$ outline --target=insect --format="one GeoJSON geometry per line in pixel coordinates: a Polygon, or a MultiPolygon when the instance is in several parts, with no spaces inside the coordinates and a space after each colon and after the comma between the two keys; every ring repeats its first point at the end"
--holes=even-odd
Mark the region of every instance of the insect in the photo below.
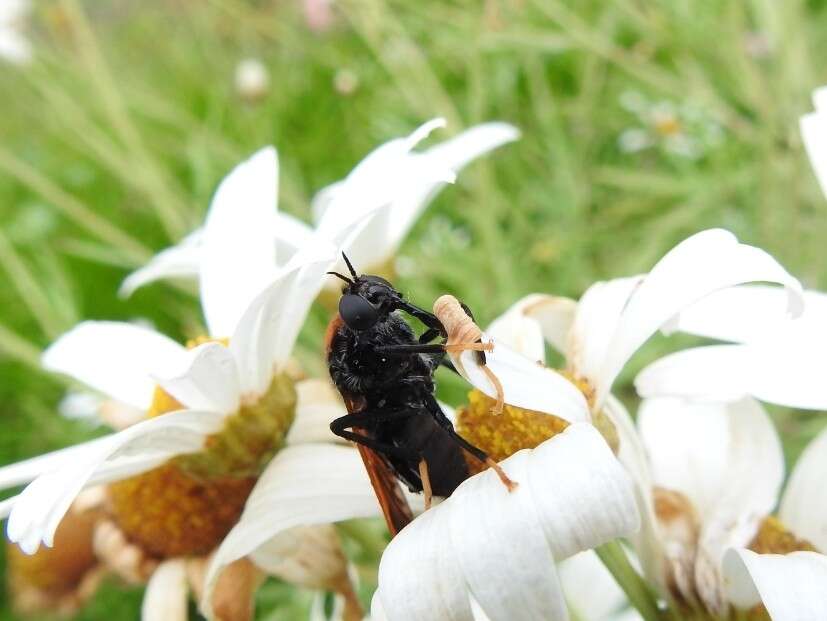
{"type": "Polygon", "coordinates": [[[466,441],[456,432],[435,398],[434,370],[443,362],[447,348],[475,350],[484,362],[484,352],[492,346],[478,341],[466,343],[431,342],[440,337],[446,342],[449,333],[435,315],[410,303],[387,280],[375,275],[358,275],[348,259],[343,255],[351,276],[329,272],[345,282],[338,312],[328,327],[326,344],[329,373],[347,406],[348,414],[333,421],[330,426],[333,433],[357,444],[391,532],[395,534],[413,518],[397,481],[401,481],[413,492],[424,492],[426,508],[430,507],[431,495],[448,496],[469,476],[464,451],[495,470],[509,490],[517,486],[485,452],[466,441]],[[404,312],[422,322],[426,329],[418,339],[399,311],[404,312]]]}

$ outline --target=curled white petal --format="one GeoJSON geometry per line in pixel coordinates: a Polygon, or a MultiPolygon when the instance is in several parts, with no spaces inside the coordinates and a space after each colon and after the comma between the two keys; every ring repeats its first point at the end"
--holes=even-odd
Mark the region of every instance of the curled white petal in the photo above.
{"type": "Polygon", "coordinates": [[[80,324],[56,340],[43,354],[42,363],[45,369],[65,374],[117,400],[140,409],[146,409],[151,403],[155,385],[152,374],[165,375],[181,368],[187,358],[186,350],[180,344],[157,332],[131,323],[88,321],[80,324]]]}
{"type": "MultiPolygon", "coordinates": [[[[555,371],[525,357],[515,352],[503,344],[495,342],[493,351],[486,353],[486,366],[501,382],[506,403],[519,407],[552,414],[571,422],[589,420],[588,407],[584,396],[571,382],[555,371]]],[[[476,352],[465,351],[459,354],[452,353],[450,356],[459,373],[475,387],[492,398],[496,398],[497,394],[496,389],[477,361],[476,352]]],[[[485,343],[491,340],[488,335],[483,334],[482,338],[485,343]]]]}
{"type": "Polygon", "coordinates": [[[219,575],[226,565],[249,554],[280,533],[295,526],[328,523],[352,518],[380,515],[380,509],[358,452],[352,447],[322,444],[302,444],[287,447],[278,453],[260,477],[248,499],[241,517],[236,525],[225,538],[213,557],[205,581],[205,592],[201,599],[201,607],[206,616],[210,616],[211,592],[219,575]]]}
{"type": "Polygon", "coordinates": [[[129,297],[138,289],[146,285],[159,280],[171,278],[197,278],[199,271],[201,259],[201,247],[203,239],[203,229],[196,229],[177,244],[158,253],[144,266],[133,272],[124,280],[119,289],[119,296],[124,297],[129,297]]]}
{"type": "Polygon", "coordinates": [[[676,246],[657,263],[630,297],[623,311],[600,371],[596,386],[598,404],[628,359],[651,335],[686,307],[717,290],[749,282],[765,281],[781,284],[787,289],[791,314],[798,317],[803,309],[803,295],[801,285],[772,257],[761,249],[740,243],[730,232],[714,229],[696,234],[676,246]]]}
{"type": "Polygon", "coordinates": [[[223,417],[213,412],[180,411],[142,422],[92,445],[89,450],[61,468],[39,476],[15,498],[7,526],[8,537],[28,553],[36,551],[42,540],[47,546],[52,546],[55,530],[76,496],[85,486],[112,480],[118,475],[129,476],[150,468],[175,455],[200,450],[206,436],[219,430],[223,422],[223,417]]]}
{"type": "Polygon", "coordinates": [[[186,568],[186,561],[182,559],[171,559],[162,562],[155,570],[149,580],[142,604],[141,617],[142,621],[186,621],[188,617],[187,605],[188,601],[188,594],[186,568]]]}
{"type": "Polygon", "coordinates": [[[249,303],[273,277],[276,270],[274,213],[277,205],[278,161],[276,150],[271,146],[259,151],[236,167],[220,184],[212,201],[205,224],[201,251],[200,284],[202,305],[210,336],[225,337],[232,334],[249,303]]]}
{"type": "Polygon", "coordinates": [[[760,554],[744,549],[731,549],[725,555],[723,567],[728,599],[737,607],[747,609],[759,603],[763,603],[773,621],[810,621],[827,618],[827,559],[824,555],[810,552],[796,552],[786,555],[760,554]]]}
{"type": "Polygon", "coordinates": [[[786,486],[779,509],[779,518],[796,536],[808,540],[820,550],[827,550],[827,497],[824,493],[824,482],[827,477],[827,431],[823,431],[811,442],[799,458],[786,486]]]}
{"type": "Polygon", "coordinates": [[[554,562],[637,530],[639,523],[632,483],[598,432],[589,424],[575,424],[533,450],[520,451],[500,464],[519,485],[510,493],[490,469],[465,481],[451,497],[413,521],[390,543],[380,564],[378,594],[388,620],[447,619],[473,619],[471,597],[491,620],[565,618],[565,603],[554,562]]]}

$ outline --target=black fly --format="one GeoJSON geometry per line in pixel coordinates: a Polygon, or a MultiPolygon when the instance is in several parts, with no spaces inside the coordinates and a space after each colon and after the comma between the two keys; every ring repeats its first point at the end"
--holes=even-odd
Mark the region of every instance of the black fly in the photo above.
{"type": "MultiPolygon", "coordinates": [[[[330,376],[345,400],[349,414],[332,421],[330,428],[336,435],[357,443],[391,530],[394,534],[410,520],[410,512],[393,477],[403,481],[411,492],[425,492],[427,508],[431,494],[448,497],[469,474],[463,451],[496,470],[510,490],[513,484],[486,453],[465,440],[456,432],[435,398],[434,372],[445,357],[447,331],[435,315],[408,302],[387,280],[375,275],[357,275],[348,259],[344,257],[352,277],[330,272],[346,282],[339,304],[339,312],[329,326],[326,341],[330,376]],[[422,322],[427,330],[418,338],[397,310],[405,312],[422,322]],[[431,342],[441,336],[444,342],[431,342]]],[[[480,349],[472,344],[467,349],[480,349]]]]}

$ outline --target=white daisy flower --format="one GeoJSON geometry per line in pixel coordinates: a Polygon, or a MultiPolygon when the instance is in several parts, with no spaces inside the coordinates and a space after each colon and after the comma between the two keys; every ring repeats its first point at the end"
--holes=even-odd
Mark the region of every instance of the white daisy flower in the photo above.
{"type": "MultiPolygon", "coordinates": [[[[351,221],[384,205],[389,208],[357,237],[348,241],[343,248],[353,262],[366,272],[381,268],[391,259],[418,217],[445,184],[453,182],[456,173],[471,161],[501,145],[516,140],[520,134],[517,129],[505,123],[493,122],[476,126],[447,141],[419,153],[412,150],[436,128],[445,126],[445,119],[435,119],[424,124],[407,137],[394,139],[379,146],[365,157],[346,178],[321,190],[313,200],[313,216],[316,231],[326,235],[338,229],[343,221],[351,221]]],[[[124,282],[120,293],[128,295],[141,286],[162,278],[196,276],[203,252],[202,245],[203,230],[198,229],[178,244],[161,252],[147,265],[130,275],[124,282]]],[[[300,220],[287,214],[277,213],[274,237],[277,250],[275,258],[279,264],[284,264],[296,250],[304,245],[314,229],[300,220]]]]}
{"type": "Polygon", "coordinates": [[[3,0],[0,4],[0,58],[15,64],[24,64],[30,62],[32,55],[31,45],[23,31],[23,27],[31,8],[29,0],[3,0]]]}
{"type": "Polygon", "coordinates": [[[827,86],[815,90],[813,94],[814,111],[806,114],[800,118],[800,129],[803,141],[815,174],[824,193],[827,197],[827,86]]]}
{"type": "Polygon", "coordinates": [[[805,311],[800,316],[792,317],[786,312],[786,296],[779,289],[763,286],[743,286],[717,292],[683,311],[667,327],[669,332],[678,331],[729,342],[685,349],[659,359],[644,369],[634,382],[641,397],[679,396],[691,399],[711,401],[732,401],[748,395],[767,402],[797,408],[827,410],[827,390],[821,380],[823,350],[827,343],[827,328],[823,318],[827,315],[827,294],[809,290],[804,292],[805,311]]]}
{"type": "MultiPolygon", "coordinates": [[[[590,421],[597,426],[639,485],[638,498],[643,528],[634,538],[647,576],[657,576],[659,549],[647,549],[654,537],[655,520],[653,502],[642,490],[650,488],[647,461],[633,423],[622,403],[610,394],[611,386],[629,358],[655,331],[671,321],[683,309],[714,292],[746,282],[770,282],[784,285],[785,302],[795,316],[801,313],[802,297],[801,285],[763,250],[739,243],[733,235],[723,230],[710,230],[696,234],[673,248],[646,275],[598,283],[587,290],[578,303],[569,299],[540,294],[528,295],[492,324],[484,341],[493,336],[494,351],[486,354],[489,369],[500,379],[506,402],[535,412],[516,411],[506,408],[503,416],[489,416],[490,402],[479,404],[472,393],[471,404],[458,414],[458,429],[467,439],[500,460],[518,448],[530,447],[565,428],[567,423],[590,421]],[[525,371],[525,358],[544,363],[544,340],[566,356],[566,369],[559,373],[533,362],[525,371]],[[517,348],[524,356],[515,354],[501,343],[517,348]],[[551,396],[559,403],[550,407],[551,396]],[[554,414],[545,418],[537,412],[554,414]]],[[[497,390],[478,366],[472,351],[452,356],[457,368],[480,392],[493,399],[497,390]]]]}
{"type": "MultiPolygon", "coordinates": [[[[328,503],[331,491],[354,500],[355,516],[380,512],[356,449],[336,444],[328,423],[343,413],[343,406],[327,384],[311,380],[296,383],[284,370],[309,307],[323,286],[325,275],[338,258],[337,248],[329,242],[341,243],[370,223],[372,213],[341,225],[324,237],[317,235],[281,269],[276,268],[273,225],[275,149],[264,149],[236,168],[218,187],[205,224],[200,272],[202,307],[212,339],[190,350],[151,329],[129,323],[84,322],[63,336],[44,353],[44,367],[65,374],[117,401],[148,412],[149,418],[118,433],[0,469],[0,485],[9,486],[35,479],[18,495],[0,502],[0,516],[9,515],[7,536],[29,554],[54,542],[55,531],[77,495],[86,486],[107,483],[113,513],[119,527],[153,556],[165,558],[162,575],[181,569],[174,558],[208,553],[234,524],[264,464],[273,456],[271,474],[262,476],[249,500],[255,502],[261,486],[274,486],[286,505],[300,507],[309,523],[324,523],[313,519],[312,507],[328,503]],[[322,464],[335,464],[331,480],[318,473],[298,488],[293,484],[322,464]]],[[[258,567],[276,570],[285,550],[273,553],[271,548],[247,550],[258,567]]],[[[180,585],[181,580],[150,579],[149,601],[169,601],[169,596],[154,597],[158,583],[180,585]]],[[[346,571],[342,555],[335,570],[346,571]]]]}
{"type": "Polygon", "coordinates": [[[671,596],[672,604],[685,613],[698,606],[719,618],[728,618],[730,605],[746,611],[763,602],[773,620],[820,619],[827,613],[827,558],[818,552],[827,549],[827,508],[822,491],[824,477],[827,472],[827,431],[811,443],[800,459],[780,500],[777,517],[772,516],[784,478],[784,461],[780,442],[770,419],[759,403],[749,397],[730,403],[699,403],[677,398],[648,399],[643,402],[638,419],[639,430],[651,464],[651,496],[658,522],[650,548],[660,550],[660,582],[671,596]]]}

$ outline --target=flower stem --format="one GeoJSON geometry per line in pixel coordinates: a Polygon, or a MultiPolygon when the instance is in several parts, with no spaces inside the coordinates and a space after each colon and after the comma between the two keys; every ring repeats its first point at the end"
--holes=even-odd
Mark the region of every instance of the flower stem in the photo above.
{"type": "Polygon", "coordinates": [[[630,602],[646,621],[662,621],[663,616],[657,604],[656,598],[649,586],[636,571],[629,561],[623,548],[619,542],[615,540],[599,546],[595,550],[598,556],[627,596],[630,602]]]}

